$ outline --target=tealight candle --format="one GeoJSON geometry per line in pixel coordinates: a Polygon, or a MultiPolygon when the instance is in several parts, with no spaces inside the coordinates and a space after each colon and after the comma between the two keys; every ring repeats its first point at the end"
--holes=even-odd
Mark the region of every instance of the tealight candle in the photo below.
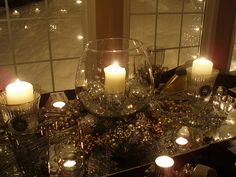
{"type": "Polygon", "coordinates": [[[182,146],[188,144],[188,140],[186,138],[182,137],[178,137],[176,140],[176,142],[177,144],[182,146]]]}
{"type": "Polygon", "coordinates": [[[65,167],[69,167],[67,168],[74,167],[76,165],[76,161],[74,160],[68,160],[62,165],[65,167]]]}
{"type": "Polygon", "coordinates": [[[54,102],[53,105],[52,103],[53,107],[58,108],[60,109],[64,107],[66,103],[62,101],[56,101],[58,102],[54,102]]]}
{"type": "Polygon", "coordinates": [[[195,60],[194,59],[192,66],[192,74],[201,75],[208,75],[212,73],[213,65],[213,63],[209,60],[205,58],[200,58],[195,60]]]}
{"type": "Polygon", "coordinates": [[[110,65],[105,68],[104,67],[105,77],[105,92],[106,94],[110,94],[123,93],[125,89],[125,82],[126,72],[125,68],[120,67],[116,61],[114,64],[110,65]]]}
{"type": "Polygon", "coordinates": [[[160,167],[165,168],[169,168],[173,166],[174,165],[174,161],[171,157],[165,155],[161,156],[160,156],[155,159],[156,166],[157,165],[160,167]]]}
{"type": "Polygon", "coordinates": [[[173,158],[169,157],[170,156],[162,155],[164,156],[160,156],[155,159],[155,162],[157,166],[156,168],[156,172],[157,176],[162,176],[164,175],[166,177],[171,177],[172,175],[174,162],[173,158]]]}
{"type": "Polygon", "coordinates": [[[23,81],[21,81],[17,79],[16,81],[7,85],[6,90],[7,103],[10,105],[18,104],[22,104],[33,101],[34,99],[33,91],[33,87],[31,83],[23,81]]]}

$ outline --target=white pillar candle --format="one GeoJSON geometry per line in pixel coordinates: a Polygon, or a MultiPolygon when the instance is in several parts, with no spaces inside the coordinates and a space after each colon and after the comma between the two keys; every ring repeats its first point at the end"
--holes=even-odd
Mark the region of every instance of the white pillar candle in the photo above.
{"type": "Polygon", "coordinates": [[[108,94],[123,93],[125,89],[125,82],[126,72],[125,68],[120,67],[118,64],[118,63],[115,62],[114,64],[110,65],[105,68],[104,67],[105,77],[105,93],[108,94]]]}
{"type": "Polygon", "coordinates": [[[9,105],[20,104],[26,103],[34,100],[33,92],[33,86],[29,82],[21,81],[20,81],[17,79],[16,81],[7,85],[6,90],[7,102],[9,105]]]}
{"type": "Polygon", "coordinates": [[[192,74],[199,75],[208,75],[212,73],[213,63],[211,61],[204,58],[201,58],[194,60],[192,66],[192,74]]]}

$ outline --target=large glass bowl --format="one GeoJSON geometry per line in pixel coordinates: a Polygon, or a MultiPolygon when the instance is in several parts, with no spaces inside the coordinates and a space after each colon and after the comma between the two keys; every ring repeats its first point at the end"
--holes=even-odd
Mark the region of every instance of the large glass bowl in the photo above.
{"type": "Polygon", "coordinates": [[[154,83],[150,62],[144,49],[142,42],[134,39],[120,38],[109,38],[105,39],[100,39],[87,43],[84,51],[79,63],[76,76],[76,81],[75,85],[77,98],[89,112],[98,116],[105,117],[118,117],[130,115],[145,108],[153,93],[154,83]]]}

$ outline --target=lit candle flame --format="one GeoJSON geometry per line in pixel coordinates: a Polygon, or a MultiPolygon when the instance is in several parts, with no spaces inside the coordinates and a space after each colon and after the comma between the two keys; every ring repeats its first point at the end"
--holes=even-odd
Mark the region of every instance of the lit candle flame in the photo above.
{"type": "Polygon", "coordinates": [[[77,0],[76,2],[77,4],[81,4],[82,2],[82,0],[77,0]]]}
{"type": "Polygon", "coordinates": [[[58,101],[53,103],[53,107],[57,108],[61,108],[60,109],[64,107],[65,106],[65,102],[61,101],[58,101]]]}
{"type": "Polygon", "coordinates": [[[68,168],[75,166],[76,165],[76,161],[74,160],[68,160],[62,165],[65,167],[70,167],[68,168]]]}
{"type": "Polygon", "coordinates": [[[176,139],[176,143],[180,145],[184,145],[188,144],[188,140],[186,138],[182,137],[179,137],[176,139]]]}
{"type": "Polygon", "coordinates": [[[79,40],[83,39],[83,36],[82,35],[78,35],[77,37],[79,40]]]}

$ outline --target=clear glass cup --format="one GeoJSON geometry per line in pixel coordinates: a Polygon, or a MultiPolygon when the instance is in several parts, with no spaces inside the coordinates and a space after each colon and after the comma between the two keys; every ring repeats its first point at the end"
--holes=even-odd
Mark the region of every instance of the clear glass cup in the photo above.
{"type": "Polygon", "coordinates": [[[26,103],[20,104],[16,104],[14,105],[8,104],[7,99],[6,92],[0,92],[0,104],[3,121],[5,125],[7,134],[15,156],[17,162],[20,168],[20,171],[27,176],[45,175],[47,168],[46,160],[47,156],[48,145],[48,141],[47,137],[41,135],[39,127],[39,109],[40,93],[34,90],[34,100],[26,103]]]}
{"type": "Polygon", "coordinates": [[[23,104],[8,105],[7,100],[6,92],[1,92],[0,95],[0,104],[2,111],[2,116],[3,120],[7,125],[8,131],[10,131],[15,134],[23,134],[34,133],[38,127],[39,111],[40,92],[34,91],[34,100],[23,104]]]}
{"type": "Polygon", "coordinates": [[[122,38],[109,38],[105,39],[100,39],[87,43],[84,51],[79,63],[77,71],[75,85],[77,98],[90,113],[104,117],[114,117],[127,116],[140,110],[146,106],[153,93],[154,85],[154,80],[150,63],[142,42],[134,39],[122,38]]]}

